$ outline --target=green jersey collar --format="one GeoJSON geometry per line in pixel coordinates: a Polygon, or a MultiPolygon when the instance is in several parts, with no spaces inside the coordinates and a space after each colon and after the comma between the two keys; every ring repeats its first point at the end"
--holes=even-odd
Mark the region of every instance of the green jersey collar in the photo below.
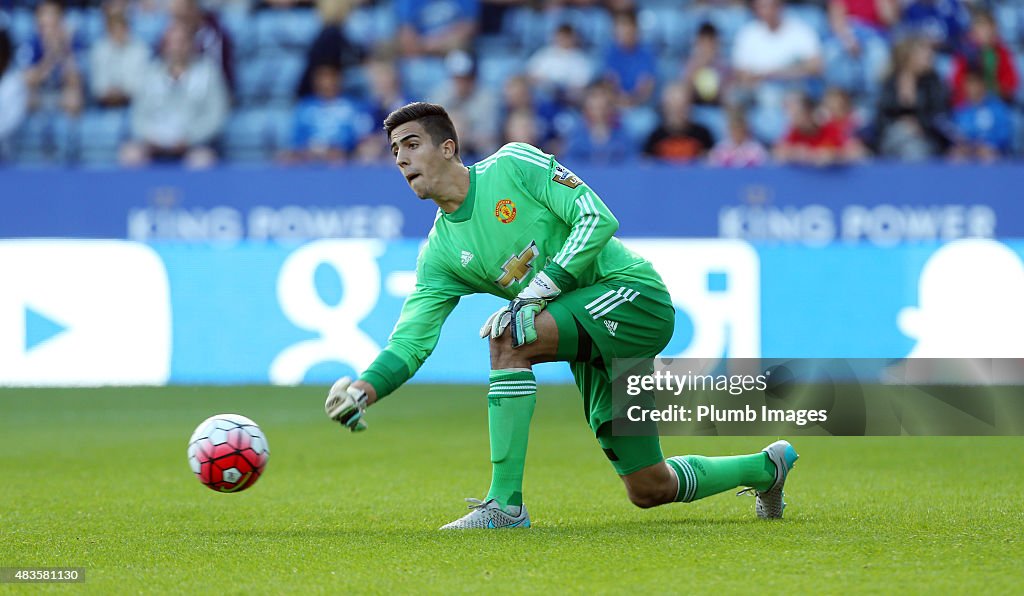
{"type": "Polygon", "coordinates": [[[456,223],[467,221],[472,217],[475,199],[476,181],[476,174],[474,166],[468,168],[470,180],[469,189],[466,197],[464,201],[455,212],[443,215],[447,220],[456,223]]]}

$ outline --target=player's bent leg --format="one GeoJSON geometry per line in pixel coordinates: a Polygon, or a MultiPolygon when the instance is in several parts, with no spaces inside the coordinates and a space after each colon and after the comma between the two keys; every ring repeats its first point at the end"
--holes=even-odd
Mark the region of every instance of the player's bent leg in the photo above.
{"type": "Polygon", "coordinates": [[[669,457],[666,462],[680,481],[678,501],[690,502],[742,486],[751,487],[740,494],[752,489],[758,495],[755,507],[758,517],[765,519],[782,517],[782,511],[785,505],[783,501],[783,485],[798,456],[788,441],[777,441],[758,453],[746,455],[715,457],[693,455],[669,457]]]}
{"type": "Polygon", "coordinates": [[[785,504],[783,500],[783,487],[790,471],[798,457],[792,446],[785,440],[777,441],[758,453],[738,456],[710,457],[696,455],[676,456],[663,460],[659,438],[655,436],[616,436],[611,433],[612,424],[606,423],[599,429],[598,440],[606,455],[624,482],[630,501],[638,507],[648,508],[672,502],[690,502],[739,487],[748,486],[758,495],[755,507],[758,517],[765,519],[781,518],[785,504]]]}
{"type": "Polygon", "coordinates": [[[488,403],[488,419],[492,472],[491,484],[485,500],[470,500],[472,511],[462,518],[442,527],[442,529],[494,529],[518,527],[530,527],[530,520],[521,496],[530,423],[536,402],[536,383],[531,364],[554,360],[558,342],[558,329],[551,315],[543,311],[535,317],[536,341],[513,348],[509,328],[500,337],[489,339],[489,345],[492,368],[489,380],[488,403]]]}
{"type": "Polygon", "coordinates": [[[622,478],[630,501],[639,508],[649,508],[675,501],[677,490],[675,477],[664,461],[658,436],[612,436],[612,423],[605,423],[599,429],[597,434],[598,442],[618,475],[622,478]]]}

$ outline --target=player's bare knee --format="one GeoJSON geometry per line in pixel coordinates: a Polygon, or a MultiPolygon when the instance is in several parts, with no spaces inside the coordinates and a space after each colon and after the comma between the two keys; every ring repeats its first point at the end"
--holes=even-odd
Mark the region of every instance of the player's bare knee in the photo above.
{"type": "Polygon", "coordinates": [[[511,344],[511,334],[507,328],[504,333],[497,338],[490,338],[489,343],[491,365],[491,369],[526,368],[530,366],[530,362],[525,351],[513,348],[511,344]]]}
{"type": "Polygon", "coordinates": [[[623,477],[630,501],[639,508],[651,508],[674,501],[676,494],[677,487],[673,478],[658,466],[653,466],[636,473],[623,477]]]}
{"type": "Polygon", "coordinates": [[[664,497],[660,492],[652,490],[648,488],[639,488],[627,487],[627,493],[630,501],[639,508],[644,509],[655,507],[665,503],[664,497]]]}

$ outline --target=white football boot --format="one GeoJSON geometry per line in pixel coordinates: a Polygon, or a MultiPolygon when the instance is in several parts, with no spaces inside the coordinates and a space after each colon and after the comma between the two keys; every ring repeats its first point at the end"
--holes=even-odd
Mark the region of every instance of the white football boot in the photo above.
{"type": "Polygon", "coordinates": [[[472,511],[461,518],[445,525],[439,529],[443,530],[456,529],[492,529],[515,528],[528,528],[532,525],[525,505],[519,506],[519,515],[514,515],[503,510],[495,498],[485,501],[467,497],[466,501],[470,503],[469,507],[472,511]]]}
{"type": "Polygon", "coordinates": [[[783,488],[789,473],[799,456],[789,442],[785,440],[780,440],[773,443],[762,450],[776,466],[776,477],[773,486],[765,491],[756,491],[751,488],[745,489],[738,494],[748,493],[752,491],[756,492],[756,499],[755,508],[757,516],[762,519],[782,519],[785,505],[783,488]]]}

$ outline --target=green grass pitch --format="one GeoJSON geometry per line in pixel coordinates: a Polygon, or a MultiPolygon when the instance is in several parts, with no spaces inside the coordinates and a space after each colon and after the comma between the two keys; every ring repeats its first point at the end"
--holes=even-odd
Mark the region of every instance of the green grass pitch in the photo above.
{"type": "MultiPolygon", "coordinates": [[[[542,387],[531,437],[524,493],[535,525],[531,530],[441,534],[436,528],[464,513],[462,497],[483,497],[489,481],[484,388],[409,386],[370,410],[368,432],[354,436],[327,422],[321,411],[325,388],[190,388],[63,390],[0,390],[0,566],[84,566],[85,584],[48,587],[101,593],[148,592],[501,592],[744,592],[950,591],[969,587],[991,593],[1014,593],[1024,584],[1022,438],[793,438],[801,457],[787,485],[787,517],[779,523],[756,520],[752,498],[725,494],[687,505],[672,505],[645,511],[634,508],[584,423],[578,396],[570,387],[542,387]],[[267,435],[272,454],[264,477],[245,493],[221,495],[200,486],[186,464],[186,442],[196,424],[220,411],[240,413],[257,420],[267,435]]],[[[665,453],[720,455],[756,451],[774,438],[672,437],[663,441],[665,453]]],[[[26,587],[7,584],[0,591],[26,591],[26,587]]]]}

